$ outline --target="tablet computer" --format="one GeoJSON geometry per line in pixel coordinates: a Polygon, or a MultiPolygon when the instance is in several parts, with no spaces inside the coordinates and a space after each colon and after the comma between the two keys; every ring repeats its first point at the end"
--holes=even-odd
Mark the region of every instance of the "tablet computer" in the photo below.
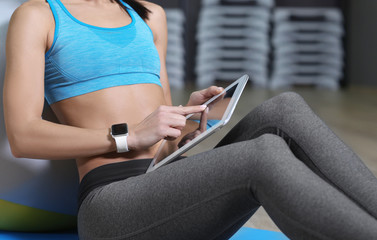
{"type": "Polygon", "coordinates": [[[249,75],[244,75],[224,89],[225,90],[204,103],[208,108],[201,114],[191,114],[185,117],[186,119],[199,122],[200,135],[196,132],[195,137],[187,135],[189,139],[187,143],[182,143],[186,137],[185,135],[178,145],[178,149],[166,157],[161,152],[166,141],[167,140],[163,140],[158,150],[147,171],[150,172],[174,160],[220,129],[226,124],[228,123],[234,111],[240,97],[246,85],[249,78],[249,75]]]}

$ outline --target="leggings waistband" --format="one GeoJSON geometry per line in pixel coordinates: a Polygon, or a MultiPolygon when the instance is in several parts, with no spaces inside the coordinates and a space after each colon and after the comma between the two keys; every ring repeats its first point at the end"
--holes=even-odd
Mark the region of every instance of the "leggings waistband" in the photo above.
{"type": "Polygon", "coordinates": [[[79,186],[78,201],[78,210],[82,203],[88,194],[96,188],[102,186],[118,181],[126,179],[130,177],[137,176],[145,173],[151,163],[152,159],[137,159],[123,162],[107,164],[96,168],[92,170],[84,176],[79,186]]]}

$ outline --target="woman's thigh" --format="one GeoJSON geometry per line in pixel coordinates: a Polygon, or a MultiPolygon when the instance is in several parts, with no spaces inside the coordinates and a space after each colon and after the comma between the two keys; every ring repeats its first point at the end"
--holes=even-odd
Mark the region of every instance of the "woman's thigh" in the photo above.
{"type": "Polygon", "coordinates": [[[255,139],[227,145],[174,162],[148,174],[144,174],[98,188],[88,195],[81,206],[78,218],[80,239],[157,239],[194,239],[199,240],[226,239],[262,204],[277,224],[291,239],[371,239],[377,235],[377,221],[346,196],[314,173],[302,162],[296,158],[282,138],[267,133],[255,139]]]}
{"type": "Polygon", "coordinates": [[[377,179],[358,156],[315,114],[301,96],[292,92],[289,92],[281,94],[266,101],[254,109],[231,130],[217,146],[222,146],[236,142],[248,140],[267,133],[278,135],[286,141],[294,155],[307,166],[317,175],[342,192],[377,219],[377,179]]]}
{"type": "Polygon", "coordinates": [[[259,161],[263,161],[268,157],[270,162],[276,162],[277,154],[271,154],[269,149],[273,149],[281,154],[285,152],[289,155],[289,149],[281,138],[271,135],[265,135],[257,139],[229,145],[183,159],[172,163],[149,173],[130,178],[98,188],[88,195],[81,206],[79,213],[79,230],[81,239],[96,239],[96,237],[113,237],[117,239],[216,239],[224,233],[231,234],[228,230],[245,221],[255,212],[260,205],[258,200],[253,193],[259,178],[263,171],[258,171],[260,167],[259,161]]]}

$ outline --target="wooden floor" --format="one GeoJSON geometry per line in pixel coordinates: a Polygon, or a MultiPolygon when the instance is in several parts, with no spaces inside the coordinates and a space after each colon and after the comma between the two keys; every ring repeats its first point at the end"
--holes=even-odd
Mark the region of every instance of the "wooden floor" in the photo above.
{"type": "MultiPolygon", "coordinates": [[[[377,177],[377,88],[372,88],[352,86],[347,89],[336,91],[305,87],[289,89],[289,91],[294,91],[300,94],[312,108],[337,135],[358,154],[365,163],[377,177]]],[[[242,97],[230,124],[226,126],[224,131],[220,131],[197,147],[190,151],[190,153],[200,152],[213,147],[220,138],[239,120],[253,108],[268,99],[278,94],[283,91],[274,91],[262,89],[256,89],[248,86],[242,97]]],[[[271,220],[262,207],[257,212],[246,224],[246,226],[255,228],[280,231],[271,220]]],[[[185,90],[172,90],[172,96],[174,105],[185,104],[193,88],[188,86],[185,90]]]]}

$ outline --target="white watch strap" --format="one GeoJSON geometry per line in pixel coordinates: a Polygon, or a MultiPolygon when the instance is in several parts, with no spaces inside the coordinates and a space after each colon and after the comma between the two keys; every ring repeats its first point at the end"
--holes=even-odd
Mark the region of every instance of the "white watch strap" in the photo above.
{"type": "Polygon", "coordinates": [[[122,153],[127,152],[129,151],[128,147],[127,138],[128,135],[123,135],[119,136],[115,136],[114,138],[116,143],[117,151],[118,153],[122,153]]]}

